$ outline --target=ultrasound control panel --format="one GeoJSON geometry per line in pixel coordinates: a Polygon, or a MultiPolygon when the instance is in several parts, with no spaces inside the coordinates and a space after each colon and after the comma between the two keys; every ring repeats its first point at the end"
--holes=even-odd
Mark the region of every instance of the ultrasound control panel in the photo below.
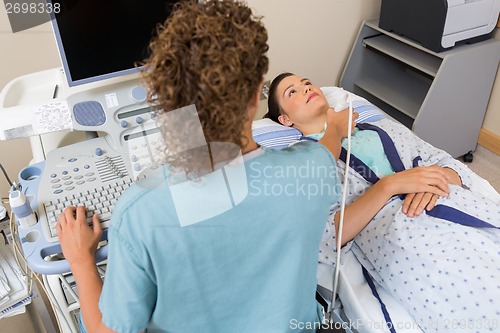
{"type": "MultiPolygon", "coordinates": [[[[159,156],[162,149],[162,141],[160,132],[154,120],[156,112],[146,103],[146,91],[137,84],[137,79],[93,89],[69,96],[67,100],[71,111],[75,130],[101,133],[99,137],[53,150],[48,153],[46,161],[24,168],[19,175],[20,183],[38,217],[38,223],[31,227],[20,230],[21,241],[24,253],[31,268],[40,274],[58,274],[70,271],[66,260],[53,260],[61,251],[57,236],[56,224],[58,217],[65,207],[82,205],[87,206],[89,223],[94,212],[99,213],[101,225],[104,229],[103,242],[108,238],[106,230],[115,204],[122,193],[138,179],[144,177],[145,170],[158,168],[161,163],[159,156]]],[[[105,245],[96,253],[97,261],[107,259],[107,249],[105,245]]]]}

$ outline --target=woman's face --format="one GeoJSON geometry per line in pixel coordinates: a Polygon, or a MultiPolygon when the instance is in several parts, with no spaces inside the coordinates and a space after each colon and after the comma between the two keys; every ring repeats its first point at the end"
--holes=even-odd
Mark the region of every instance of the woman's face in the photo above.
{"type": "Polygon", "coordinates": [[[276,90],[277,98],[279,104],[284,114],[278,118],[281,123],[287,126],[292,126],[296,127],[300,130],[301,126],[308,124],[317,118],[324,117],[329,106],[327,101],[323,93],[319,87],[313,85],[309,79],[292,75],[285,78],[280,82],[276,90]]]}

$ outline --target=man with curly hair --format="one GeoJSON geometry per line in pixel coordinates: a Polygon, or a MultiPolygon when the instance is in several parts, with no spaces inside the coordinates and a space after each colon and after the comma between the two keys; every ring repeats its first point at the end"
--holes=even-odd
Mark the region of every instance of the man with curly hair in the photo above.
{"type": "MultiPolygon", "coordinates": [[[[151,43],[151,55],[146,62],[145,79],[151,101],[159,108],[159,122],[166,143],[179,141],[166,127],[162,117],[194,104],[206,143],[221,142],[237,146],[243,155],[245,175],[237,181],[249,190],[225,211],[191,225],[183,226],[176,212],[175,200],[168,175],[152,186],[133,186],[123,194],[114,209],[108,233],[109,253],[105,282],[103,286],[96,269],[94,255],[102,231],[95,215],[92,229],[85,222],[85,207],[67,208],[59,219],[57,229],[63,252],[70,265],[78,286],[83,321],[89,332],[211,332],[215,333],[234,332],[271,333],[315,330],[322,318],[315,297],[318,248],[330,208],[338,199],[335,159],[323,146],[305,141],[282,151],[266,150],[258,146],[252,138],[251,124],[258,107],[263,78],[268,69],[267,32],[262,23],[244,3],[214,0],[201,3],[186,1],[177,6],[151,43]]],[[[169,159],[168,172],[184,170],[195,183],[192,188],[204,189],[217,170],[207,174],[190,158],[169,159]]],[[[211,209],[223,204],[215,199],[222,194],[209,191],[205,198],[211,209]]],[[[181,123],[174,127],[182,132],[191,130],[181,123]]],[[[220,157],[210,150],[211,165],[220,157]]],[[[183,197],[194,200],[195,194],[184,191],[183,197]]],[[[225,181],[233,179],[227,170],[225,181]]],[[[340,132],[334,125],[328,129],[340,132]]]]}

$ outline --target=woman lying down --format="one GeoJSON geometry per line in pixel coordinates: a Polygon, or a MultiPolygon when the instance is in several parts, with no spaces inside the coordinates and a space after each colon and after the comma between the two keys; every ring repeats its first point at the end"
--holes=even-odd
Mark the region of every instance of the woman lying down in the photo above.
{"type": "MultiPolygon", "coordinates": [[[[470,190],[472,171],[446,153],[421,140],[405,127],[389,119],[384,119],[371,123],[358,124],[352,136],[348,191],[342,239],[344,249],[351,249],[373,278],[403,306],[424,332],[490,332],[500,330],[500,206],[481,194],[470,190]]],[[[333,112],[321,90],[309,81],[286,72],[274,79],[270,90],[268,118],[301,131],[304,139],[317,141],[329,146],[329,140],[340,140],[335,131],[329,130],[333,112]]],[[[334,265],[336,256],[335,225],[341,208],[339,204],[334,207],[321,244],[319,261],[334,265]]],[[[341,152],[331,151],[339,157],[338,168],[340,174],[344,175],[346,153],[344,147],[341,152]]]]}

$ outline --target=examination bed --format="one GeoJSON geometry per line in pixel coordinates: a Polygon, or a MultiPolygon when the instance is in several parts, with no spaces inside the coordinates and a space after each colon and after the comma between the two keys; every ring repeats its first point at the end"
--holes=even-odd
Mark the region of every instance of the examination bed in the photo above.
{"type": "MultiPolygon", "coordinates": [[[[343,327],[347,332],[351,331],[360,333],[401,332],[409,333],[423,332],[411,317],[397,301],[374,281],[372,281],[381,300],[380,302],[374,295],[362,271],[362,266],[351,250],[342,253],[339,278],[338,293],[340,302],[334,305],[335,313],[344,321],[343,327]],[[390,315],[395,330],[391,331],[382,310],[382,303],[390,315]]],[[[318,270],[318,292],[330,302],[335,266],[320,263],[318,270]]],[[[495,202],[500,203],[500,194],[485,180],[477,176],[473,181],[471,189],[475,192],[480,192],[495,202]]]]}
{"type": "MultiPolygon", "coordinates": [[[[333,327],[343,329],[347,332],[423,332],[422,330],[410,315],[393,296],[388,293],[373,280],[363,274],[363,267],[357,257],[351,250],[343,251],[341,258],[337,300],[333,306],[336,320],[343,320],[333,327]]],[[[301,135],[295,130],[276,123],[269,119],[254,120],[253,129],[254,139],[262,146],[274,149],[282,149],[300,140],[301,135]]],[[[364,99],[351,94],[354,110],[360,114],[357,122],[374,122],[389,117],[364,99]]],[[[318,292],[327,303],[331,303],[335,266],[321,263],[318,269],[318,292]]],[[[470,188],[473,192],[479,192],[496,203],[500,203],[500,196],[488,182],[474,174],[470,188]]],[[[332,87],[327,87],[322,89],[331,106],[338,110],[346,106],[348,94],[342,88],[332,87]]]]}

